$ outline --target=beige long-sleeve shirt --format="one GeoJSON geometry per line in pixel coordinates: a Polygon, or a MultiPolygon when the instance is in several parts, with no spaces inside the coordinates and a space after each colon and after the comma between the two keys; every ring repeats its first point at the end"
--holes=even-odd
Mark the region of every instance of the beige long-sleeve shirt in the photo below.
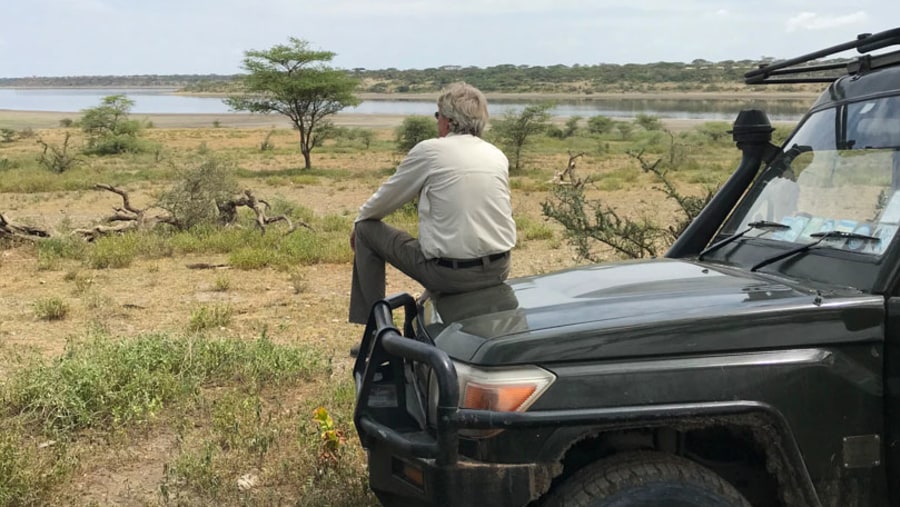
{"type": "Polygon", "coordinates": [[[472,259],[510,250],[516,244],[516,230],[511,207],[507,157],[495,146],[475,136],[450,134],[446,137],[422,141],[411,150],[394,173],[370,198],[360,209],[356,221],[368,219],[381,219],[418,196],[419,243],[426,258],[472,259]]]}

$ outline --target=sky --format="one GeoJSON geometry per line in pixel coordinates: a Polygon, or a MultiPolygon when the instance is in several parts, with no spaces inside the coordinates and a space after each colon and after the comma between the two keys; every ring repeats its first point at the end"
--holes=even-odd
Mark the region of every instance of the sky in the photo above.
{"type": "Polygon", "coordinates": [[[240,74],[244,51],[267,49],[295,37],[310,42],[310,47],[337,53],[330,65],[340,69],[420,69],[450,65],[486,67],[504,64],[527,65],[676,62],[758,59],[763,57],[788,58],[851,40],[859,33],[882,31],[900,26],[900,3],[896,0],[602,0],[0,0],[0,77],[169,74],[240,74]]]}

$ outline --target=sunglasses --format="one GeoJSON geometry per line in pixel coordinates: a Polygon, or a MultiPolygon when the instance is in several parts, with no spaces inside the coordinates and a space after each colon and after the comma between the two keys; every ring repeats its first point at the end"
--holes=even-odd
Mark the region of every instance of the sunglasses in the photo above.
{"type": "Polygon", "coordinates": [[[440,115],[439,111],[434,113],[434,118],[437,119],[439,119],[440,115]]]}

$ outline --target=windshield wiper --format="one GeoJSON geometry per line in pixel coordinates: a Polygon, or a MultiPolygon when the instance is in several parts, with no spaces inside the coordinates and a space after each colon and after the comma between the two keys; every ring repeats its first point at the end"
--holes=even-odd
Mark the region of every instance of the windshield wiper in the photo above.
{"type": "Polygon", "coordinates": [[[811,233],[810,237],[819,239],[815,241],[766,259],[753,266],[749,271],[755,271],[762,267],[797,254],[805,252],[826,240],[830,240],[837,239],[842,240],[881,241],[881,239],[877,237],[850,232],[840,231],[830,231],[826,232],[811,233]]]}
{"type": "Polygon", "coordinates": [[[701,261],[703,256],[724,246],[742,237],[753,229],[762,229],[767,231],[778,230],[785,230],[790,229],[790,226],[780,223],[762,220],[749,223],[746,229],[734,234],[714,243],[700,252],[696,260],[701,261]]]}

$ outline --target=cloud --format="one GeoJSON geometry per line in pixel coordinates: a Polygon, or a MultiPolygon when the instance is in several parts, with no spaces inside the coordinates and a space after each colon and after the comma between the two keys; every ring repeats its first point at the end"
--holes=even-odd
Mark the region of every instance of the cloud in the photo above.
{"type": "Polygon", "coordinates": [[[812,12],[802,12],[788,19],[786,23],[786,32],[792,32],[799,30],[819,30],[832,28],[854,24],[868,21],[869,17],[867,13],[863,11],[858,11],[854,13],[841,16],[820,15],[812,12]]]}

